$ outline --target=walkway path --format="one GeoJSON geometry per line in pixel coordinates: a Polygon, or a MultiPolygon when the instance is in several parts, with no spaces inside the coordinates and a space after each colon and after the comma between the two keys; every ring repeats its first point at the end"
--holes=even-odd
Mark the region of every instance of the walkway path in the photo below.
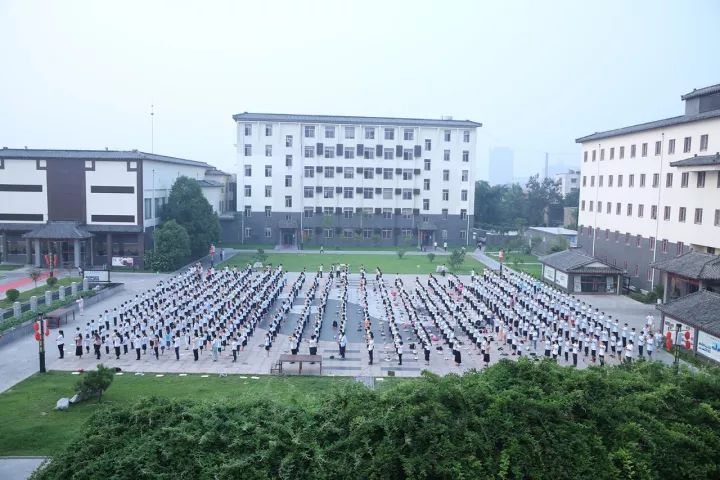
{"type": "MultiPolygon", "coordinates": [[[[3,293],[10,289],[15,289],[22,290],[36,287],[35,286],[35,282],[27,275],[23,276],[17,276],[13,275],[14,278],[8,279],[8,281],[0,285],[0,293],[3,293]]],[[[48,277],[49,277],[49,273],[43,271],[37,281],[41,286],[48,277]]]]}

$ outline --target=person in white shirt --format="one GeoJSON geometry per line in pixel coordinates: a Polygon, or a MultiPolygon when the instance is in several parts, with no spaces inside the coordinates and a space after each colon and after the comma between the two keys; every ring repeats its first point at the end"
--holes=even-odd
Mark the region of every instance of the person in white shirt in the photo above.
{"type": "Polygon", "coordinates": [[[648,335],[647,338],[647,344],[646,348],[649,359],[652,360],[652,354],[654,350],[655,346],[653,342],[653,338],[652,335],[648,335]]]}
{"type": "Polygon", "coordinates": [[[345,354],[347,343],[347,338],[344,332],[342,332],[339,339],[338,343],[339,347],[339,352],[342,359],[345,359],[345,354]]]}
{"type": "Polygon", "coordinates": [[[374,337],[373,332],[369,332],[369,334],[367,340],[367,347],[369,358],[369,365],[372,365],[373,363],[374,340],[374,337]]]}
{"type": "Polygon", "coordinates": [[[64,338],[64,334],[62,330],[59,330],[58,334],[56,338],[56,343],[59,353],[59,359],[63,359],[64,357],[64,346],[65,342],[64,338]]]}
{"type": "Polygon", "coordinates": [[[402,365],[403,345],[403,343],[404,342],[400,341],[397,346],[397,352],[399,360],[399,365],[402,365]]]}
{"type": "Polygon", "coordinates": [[[626,345],[625,350],[625,359],[626,363],[632,363],[633,359],[633,344],[630,340],[626,345]]]}

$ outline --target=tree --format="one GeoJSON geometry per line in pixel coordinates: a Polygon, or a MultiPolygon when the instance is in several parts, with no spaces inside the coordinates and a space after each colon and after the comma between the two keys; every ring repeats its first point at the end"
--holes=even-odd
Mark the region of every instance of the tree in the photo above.
{"type": "Polygon", "coordinates": [[[568,248],[569,244],[566,238],[564,237],[559,237],[553,244],[550,249],[550,253],[554,253],[566,250],[568,248]]]}
{"type": "Polygon", "coordinates": [[[465,260],[465,251],[460,249],[454,249],[451,254],[449,258],[448,262],[453,270],[457,269],[465,260]]]}
{"type": "Polygon", "coordinates": [[[14,302],[19,298],[20,294],[20,292],[16,289],[8,289],[5,293],[6,297],[9,302],[14,302]]]}
{"type": "Polygon", "coordinates": [[[427,254],[427,257],[430,263],[433,263],[436,257],[436,254],[432,252],[431,252],[427,254]]]}
{"type": "Polygon", "coordinates": [[[153,270],[164,271],[170,271],[178,269],[184,265],[189,261],[191,252],[190,247],[190,239],[188,234],[184,227],[180,225],[174,220],[169,220],[154,231],[153,236],[155,244],[155,250],[147,253],[145,264],[153,270]]]}
{"type": "Polygon", "coordinates": [[[266,262],[268,257],[263,248],[258,248],[257,251],[254,256],[254,261],[259,262],[264,265],[266,262]]]}
{"type": "Polygon", "coordinates": [[[32,280],[34,283],[36,289],[37,287],[37,282],[41,274],[41,272],[37,269],[32,269],[28,274],[28,275],[32,280]]]}
{"type": "Polygon", "coordinates": [[[579,189],[570,191],[568,194],[566,194],[563,200],[563,207],[579,207],[579,189]]]}
{"type": "Polygon", "coordinates": [[[406,251],[405,249],[401,247],[396,252],[397,255],[399,259],[402,259],[406,253],[406,251]]]}
{"type": "Polygon", "coordinates": [[[163,221],[174,220],[186,230],[190,240],[190,252],[193,257],[203,256],[208,253],[209,245],[219,241],[220,227],[218,216],[214,213],[210,204],[204,196],[196,181],[184,176],[179,176],[173,185],[168,199],[168,203],[164,206],[162,214],[163,221]]]}
{"type": "Polygon", "coordinates": [[[87,398],[97,396],[100,403],[102,395],[110,386],[114,378],[114,369],[105,367],[103,364],[97,364],[97,370],[86,372],[84,376],[76,383],[76,390],[81,398],[87,398]]]}
{"type": "Polygon", "coordinates": [[[544,217],[548,207],[551,205],[561,203],[561,198],[557,188],[557,182],[549,178],[544,178],[541,182],[538,175],[536,174],[529,179],[526,185],[528,210],[526,218],[530,225],[545,225],[544,217]]]}

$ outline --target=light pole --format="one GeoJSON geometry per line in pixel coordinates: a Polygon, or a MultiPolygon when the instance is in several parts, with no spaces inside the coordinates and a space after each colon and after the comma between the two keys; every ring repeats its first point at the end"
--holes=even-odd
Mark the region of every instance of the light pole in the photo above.
{"type": "Polygon", "coordinates": [[[43,314],[38,314],[39,329],[35,334],[38,341],[39,349],[39,369],[40,373],[46,373],[45,354],[45,344],[44,340],[45,332],[45,319],[43,314]]]}

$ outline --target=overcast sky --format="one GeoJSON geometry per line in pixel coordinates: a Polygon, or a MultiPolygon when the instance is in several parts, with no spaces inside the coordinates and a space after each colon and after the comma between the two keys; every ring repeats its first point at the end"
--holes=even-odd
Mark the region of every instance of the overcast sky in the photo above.
{"type": "Polygon", "coordinates": [[[204,161],[231,170],[235,158],[233,113],[250,112],[330,114],[471,119],[483,123],[478,139],[479,173],[485,177],[488,148],[507,145],[515,151],[515,175],[527,175],[542,170],[545,152],[550,152],[550,163],[579,164],[579,150],[573,139],[588,133],[681,114],[680,95],[695,88],[720,82],[720,1],[478,1],[193,1],[0,1],[0,145],[23,148],[132,149],[151,151],[150,104],[156,105],[154,152],[204,161]]]}

